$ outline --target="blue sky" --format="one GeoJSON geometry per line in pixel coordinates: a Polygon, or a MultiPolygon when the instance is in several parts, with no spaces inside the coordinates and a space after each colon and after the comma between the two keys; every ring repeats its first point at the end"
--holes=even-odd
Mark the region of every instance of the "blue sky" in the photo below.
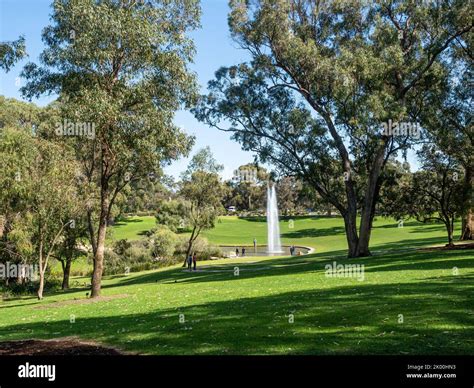
{"type": "MultiPolygon", "coordinates": [[[[7,74],[2,72],[0,80],[0,94],[22,100],[19,90],[22,81],[19,77],[22,68],[29,61],[37,62],[40,54],[44,47],[41,38],[42,29],[49,24],[50,0],[0,0],[0,41],[8,41],[15,40],[22,34],[26,39],[27,50],[29,57],[21,61],[7,74]]],[[[214,73],[219,67],[237,64],[248,59],[247,53],[239,48],[231,39],[227,23],[228,5],[228,0],[202,0],[202,10],[201,29],[192,33],[197,49],[195,60],[191,67],[197,74],[203,93],[208,81],[213,78],[214,73]]],[[[217,160],[225,166],[222,176],[227,179],[231,177],[234,170],[239,166],[253,161],[253,155],[248,152],[242,151],[239,144],[230,140],[229,134],[210,128],[196,120],[192,114],[186,111],[181,111],[176,114],[175,123],[188,133],[196,136],[196,143],[191,155],[199,149],[205,146],[209,146],[217,160]]],[[[183,158],[166,168],[166,172],[176,177],[186,168],[189,158],[183,158]]],[[[43,97],[33,101],[39,105],[44,105],[50,102],[55,97],[43,97]]],[[[412,151],[409,155],[409,164],[415,165],[412,151]]]]}
{"type": "MultiPolygon", "coordinates": [[[[29,61],[37,62],[40,54],[44,47],[41,38],[42,29],[49,24],[50,0],[0,0],[0,41],[9,41],[17,39],[21,35],[25,36],[29,57],[21,61],[7,74],[2,72],[0,80],[0,94],[22,100],[19,90],[22,80],[18,78],[22,68],[29,61]]],[[[195,60],[191,67],[197,74],[203,92],[208,81],[213,78],[214,72],[221,66],[233,65],[244,61],[248,58],[245,52],[237,47],[231,39],[227,24],[228,0],[202,0],[202,28],[192,33],[197,49],[195,60]]],[[[191,155],[199,149],[205,146],[210,146],[215,158],[225,166],[223,174],[224,178],[230,178],[234,170],[239,166],[253,161],[253,155],[248,152],[242,151],[239,144],[230,140],[230,135],[207,126],[197,121],[192,114],[186,111],[181,111],[176,114],[175,123],[188,133],[196,136],[196,142],[191,155]]],[[[183,158],[166,168],[166,172],[177,177],[186,167],[189,160],[183,158]]],[[[55,97],[43,97],[33,101],[39,105],[44,105],[50,102],[55,97]]]]}

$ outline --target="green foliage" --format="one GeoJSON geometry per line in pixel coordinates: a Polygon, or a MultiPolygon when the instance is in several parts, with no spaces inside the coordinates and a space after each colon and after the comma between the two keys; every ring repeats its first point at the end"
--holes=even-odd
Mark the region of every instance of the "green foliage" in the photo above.
{"type": "MultiPolygon", "coordinates": [[[[216,245],[212,243],[205,237],[198,237],[193,241],[192,250],[197,256],[198,260],[208,260],[212,257],[223,257],[223,253],[221,249],[216,245]]],[[[175,250],[175,254],[183,256],[187,253],[189,244],[189,237],[184,235],[179,235],[176,241],[175,250]]]]}
{"type": "Polygon", "coordinates": [[[123,193],[124,201],[120,205],[121,214],[135,214],[144,213],[151,214],[155,213],[159,202],[170,197],[171,193],[170,187],[173,187],[173,178],[160,173],[161,174],[150,174],[144,178],[132,181],[129,185],[125,187],[123,193]]]}
{"type": "Polygon", "coordinates": [[[448,57],[455,42],[469,39],[472,23],[468,16],[470,7],[463,1],[419,4],[415,1],[373,2],[360,1],[348,2],[279,1],[263,0],[253,2],[234,0],[230,2],[229,23],[233,39],[252,56],[250,62],[219,69],[208,85],[209,93],[202,97],[194,112],[197,118],[211,126],[231,133],[245,150],[255,152],[260,161],[272,164],[285,175],[299,177],[312,187],[325,202],[334,206],[345,219],[350,258],[369,255],[368,245],[373,217],[383,180],[381,175],[389,159],[402,155],[419,140],[418,136],[386,134],[382,130],[387,121],[415,121],[421,108],[415,103],[424,92],[438,88],[443,75],[441,61],[448,57]],[[358,211],[362,216],[360,227],[355,226],[358,211]]]}
{"type": "Polygon", "coordinates": [[[169,228],[171,231],[176,232],[179,230],[182,230],[186,228],[186,220],[188,215],[189,203],[179,198],[174,200],[163,200],[157,204],[158,210],[156,216],[156,220],[159,225],[163,225],[169,228]]]}
{"type": "Polygon", "coordinates": [[[425,146],[418,153],[422,165],[422,169],[411,174],[402,174],[396,186],[391,189],[391,195],[384,199],[386,210],[389,214],[400,219],[413,217],[422,222],[441,222],[445,225],[449,244],[453,244],[454,224],[455,219],[463,214],[463,198],[462,194],[463,180],[463,170],[455,159],[444,154],[434,147],[425,146]]]}
{"type": "Polygon", "coordinates": [[[175,251],[177,239],[177,235],[165,226],[161,226],[151,235],[152,251],[153,257],[160,259],[164,259],[173,257],[175,251]]]}
{"type": "Polygon", "coordinates": [[[59,105],[61,118],[56,127],[56,133],[60,135],[66,125],[87,125],[94,130],[87,136],[72,136],[71,142],[80,161],[85,190],[90,196],[88,200],[89,238],[95,255],[92,296],[99,296],[103,264],[103,256],[107,226],[111,218],[114,205],[121,200],[119,195],[129,183],[159,171],[163,165],[188,152],[193,140],[173,123],[174,112],[194,101],[197,88],[194,74],[187,68],[194,55],[194,43],[186,34],[199,25],[200,10],[198,0],[155,0],[144,2],[127,2],[83,0],[54,0],[50,24],[42,31],[45,48],[40,56],[40,65],[28,63],[22,72],[28,83],[21,89],[24,96],[30,98],[47,93],[60,94],[59,105]]]}
{"type": "Polygon", "coordinates": [[[183,172],[182,177],[183,180],[189,180],[193,173],[199,171],[204,171],[217,174],[223,170],[224,166],[218,163],[214,157],[209,146],[207,146],[199,150],[192,158],[186,170],[183,172]]]}
{"type": "Polygon", "coordinates": [[[11,42],[0,42],[0,68],[8,72],[15,63],[26,55],[25,38],[21,36],[18,40],[11,42]]]}
{"type": "Polygon", "coordinates": [[[278,198],[278,203],[279,209],[281,213],[287,216],[293,214],[301,213],[305,211],[304,206],[303,196],[302,189],[303,189],[301,181],[296,179],[293,177],[284,177],[279,180],[276,187],[278,198]]]}
{"type": "Polygon", "coordinates": [[[127,274],[127,273],[145,269],[150,269],[152,266],[152,256],[150,247],[148,241],[137,241],[129,242],[126,240],[119,240],[114,244],[113,249],[106,250],[105,255],[105,259],[107,263],[106,274],[110,275],[113,274],[127,274]]]}

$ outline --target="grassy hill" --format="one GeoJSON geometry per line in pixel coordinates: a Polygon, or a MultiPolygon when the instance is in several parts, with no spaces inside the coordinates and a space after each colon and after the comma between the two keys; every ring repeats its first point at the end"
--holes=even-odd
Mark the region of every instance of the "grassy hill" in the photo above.
{"type": "MultiPolygon", "coordinates": [[[[199,263],[199,272],[190,273],[177,266],[164,269],[107,278],[104,282],[103,299],[98,301],[86,299],[87,288],[74,289],[68,292],[49,295],[41,303],[31,296],[0,303],[0,339],[53,338],[73,336],[105,343],[129,351],[148,354],[454,354],[474,354],[474,255],[472,250],[412,250],[419,246],[444,243],[444,232],[441,226],[406,223],[404,228],[398,228],[395,220],[376,220],[373,236],[374,257],[347,261],[345,257],[345,238],[342,232],[340,219],[318,219],[304,218],[295,220],[293,229],[287,228],[289,220],[281,221],[283,242],[314,246],[317,250],[315,254],[300,257],[227,259],[199,263]],[[334,262],[364,264],[364,278],[326,276],[325,266],[334,262]]],[[[238,244],[251,243],[254,237],[263,243],[266,223],[256,220],[245,220],[226,217],[205,235],[215,243],[238,244]]],[[[129,233],[122,229],[121,234],[140,236],[142,222],[133,223],[134,231],[129,233]]],[[[89,279],[78,279],[86,283],[89,279]]]]}

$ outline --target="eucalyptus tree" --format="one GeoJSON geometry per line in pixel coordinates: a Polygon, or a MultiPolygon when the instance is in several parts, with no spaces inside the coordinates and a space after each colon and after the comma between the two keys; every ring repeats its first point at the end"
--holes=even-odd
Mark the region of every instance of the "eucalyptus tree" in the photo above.
{"type": "Polygon", "coordinates": [[[0,42],[0,68],[7,72],[8,72],[15,63],[19,60],[26,56],[26,52],[25,41],[24,37],[21,37],[15,41],[7,42],[0,42]]]}
{"type": "Polygon", "coordinates": [[[269,178],[269,174],[265,168],[254,163],[250,163],[240,166],[235,170],[232,180],[227,184],[230,189],[224,200],[228,206],[236,206],[238,210],[246,210],[250,211],[264,209],[265,207],[267,182],[269,178]]]}
{"type": "Polygon", "coordinates": [[[180,183],[179,195],[185,200],[182,204],[183,214],[182,224],[185,228],[190,230],[190,235],[188,241],[188,245],[183,267],[186,265],[186,260],[192,251],[193,245],[203,230],[214,228],[216,220],[222,209],[222,201],[224,196],[225,188],[218,173],[223,170],[223,166],[217,163],[212,154],[209,147],[205,147],[197,152],[191,160],[184,174],[180,183]]]}
{"type": "Polygon", "coordinates": [[[447,246],[453,246],[454,236],[454,225],[456,218],[462,214],[463,199],[462,195],[463,177],[463,170],[456,159],[442,152],[435,147],[426,144],[418,153],[421,164],[421,169],[411,174],[399,174],[396,195],[389,195],[384,200],[384,210],[387,214],[395,217],[401,221],[405,218],[414,218],[420,222],[426,223],[431,222],[440,222],[444,224],[448,242],[447,246]]]}
{"type": "Polygon", "coordinates": [[[279,208],[284,215],[288,216],[294,214],[298,211],[302,211],[299,202],[300,202],[302,191],[302,185],[301,181],[293,177],[286,176],[281,178],[278,182],[277,185],[279,208]]]}
{"type": "Polygon", "coordinates": [[[184,205],[185,205],[183,223],[185,228],[190,230],[187,249],[183,267],[186,265],[186,259],[191,253],[195,242],[203,230],[214,228],[216,220],[222,209],[222,200],[224,191],[224,187],[218,174],[201,170],[192,173],[189,178],[184,180],[181,185],[180,194],[185,200],[184,205]]]}
{"type": "Polygon", "coordinates": [[[3,167],[0,176],[0,262],[8,262],[25,264],[31,261],[32,246],[28,233],[24,233],[24,227],[19,228],[31,199],[32,183],[29,176],[34,165],[37,152],[34,140],[29,133],[11,128],[5,127],[0,129],[0,163],[3,167]]]}
{"type": "Polygon", "coordinates": [[[122,195],[126,198],[120,208],[121,213],[135,213],[156,211],[158,205],[162,200],[167,199],[173,194],[169,187],[174,184],[173,177],[161,173],[154,173],[139,180],[132,181],[128,187],[127,186],[122,195]]]}
{"type": "Polygon", "coordinates": [[[444,62],[445,73],[439,88],[435,90],[430,90],[423,94],[417,103],[423,125],[429,133],[429,139],[443,152],[459,162],[463,169],[464,184],[461,188],[463,201],[461,240],[470,240],[474,239],[474,129],[472,121],[473,107],[473,77],[472,35],[469,39],[458,39],[452,51],[453,55],[444,62]]]}
{"type": "Polygon", "coordinates": [[[78,206],[76,192],[77,163],[73,154],[59,145],[43,139],[36,139],[36,145],[38,150],[34,167],[28,177],[32,183],[32,190],[28,207],[27,214],[31,220],[31,239],[35,248],[35,254],[39,268],[39,277],[38,298],[42,300],[45,281],[45,275],[50,258],[54,256],[67,229],[75,227],[75,220],[69,217],[78,206]]]}
{"type": "Polygon", "coordinates": [[[0,259],[21,263],[37,264],[39,275],[38,298],[42,300],[45,281],[45,277],[50,258],[54,256],[63,238],[66,227],[70,227],[72,209],[81,205],[77,202],[76,189],[77,164],[73,154],[61,145],[36,136],[20,127],[3,127],[0,131],[0,161],[4,170],[0,182],[2,188],[0,196],[0,211],[4,220],[1,233],[0,250],[0,259]]]}
{"type": "Polygon", "coordinates": [[[64,229],[52,256],[60,263],[63,274],[63,278],[61,288],[65,290],[69,289],[70,276],[73,262],[82,256],[87,255],[88,250],[83,243],[87,236],[87,231],[86,204],[80,194],[80,192],[77,188],[77,182],[75,182],[76,190],[70,192],[68,200],[68,204],[67,211],[63,213],[63,217],[66,221],[67,225],[64,229]]]}
{"type": "Polygon", "coordinates": [[[458,0],[437,2],[415,1],[384,1],[376,2],[358,1],[260,0],[232,0],[229,23],[233,39],[251,55],[251,62],[218,70],[215,79],[209,83],[209,94],[203,97],[195,112],[198,118],[210,125],[233,133],[233,138],[241,143],[246,150],[255,151],[262,161],[272,163],[287,174],[298,176],[313,187],[323,199],[337,209],[344,219],[350,258],[370,255],[369,242],[375,210],[383,180],[382,172],[390,159],[402,155],[410,146],[419,141],[419,127],[411,119],[407,104],[421,90],[431,87],[440,67],[436,60],[445,54],[455,40],[471,32],[472,24],[467,3],[458,0]],[[359,229],[357,223],[358,212],[361,216],[359,229]]]}
{"type": "Polygon", "coordinates": [[[34,129],[40,125],[40,109],[34,105],[0,96],[0,164],[2,168],[0,179],[0,261],[8,261],[18,263],[28,261],[28,254],[31,250],[31,244],[23,233],[18,230],[14,230],[28,206],[32,189],[32,182],[28,177],[34,166],[37,152],[35,141],[32,135],[34,129]]]}
{"type": "Polygon", "coordinates": [[[56,126],[57,136],[69,136],[74,144],[77,156],[82,162],[82,178],[90,196],[88,209],[89,237],[94,255],[91,298],[99,296],[104,265],[104,249],[107,226],[113,205],[121,191],[131,182],[157,170],[164,164],[188,152],[192,140],[173,124],[174,111],[194,100],[196,90],[195,75],[187,68],[194,55],[194,44],[186,34],[199,25],[200,9],[197,0],[101,0],[54,0],[51,25],[44,29],[43,38],[46,47],[40,56],[41,64],[26,64],[23,74],[28,81],[22,92],[25,96],[32,97],[45,93],[58,93],[62,119],[56,126]]]}

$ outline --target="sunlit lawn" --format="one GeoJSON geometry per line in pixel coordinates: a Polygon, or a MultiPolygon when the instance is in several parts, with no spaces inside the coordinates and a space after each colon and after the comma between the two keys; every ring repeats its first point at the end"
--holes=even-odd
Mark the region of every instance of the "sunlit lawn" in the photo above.
{"type": "MultiPolygon", "coordinates": [[[[295,219],[293,229],[288,228],[288,219],[281,223],[283,242],[317,247],[315,255],[287,258],[265,258],[227,259],[199,263],[200,272],[190,273],[178,267],[109,278],[104,281],[103,295],[108,296],[119,295],[119,298],[84,304],[60,304],[56,302],[84,299],[88,290],[80,289],[49,295],[41,303],[33,298],[22,298],[0,303],[0,339],[51,338],[74,336],[103,342],[129,351],[150,354],[468,354],[474,354],[474,255],[472,250],[446,251],[383,251],[383,249],[407,249],[430,244],[444,244],[444,231],[441,226],[406,223],[404,228],[398,228],[395,221],[377,219],[373,234],[373,257],[348,261],[364,265],[364,280],[353,278],[332,278],[325,276],[325,265],[334,262],[345,263],[345,242],[340,219],[295,219]],[[72,314],[76,323],[69,322],[72,314]],[[180,324],[180,313],[185,320],[180,324]]],[[[230,244],[251,244],[254,237],[264,244],[265,223],[225,217],[207,236],[212,242],[230,244]]],[[[141,228],[134,227],[131,233],[122,228],[123,235],[140,235],[141,228]]]]}

